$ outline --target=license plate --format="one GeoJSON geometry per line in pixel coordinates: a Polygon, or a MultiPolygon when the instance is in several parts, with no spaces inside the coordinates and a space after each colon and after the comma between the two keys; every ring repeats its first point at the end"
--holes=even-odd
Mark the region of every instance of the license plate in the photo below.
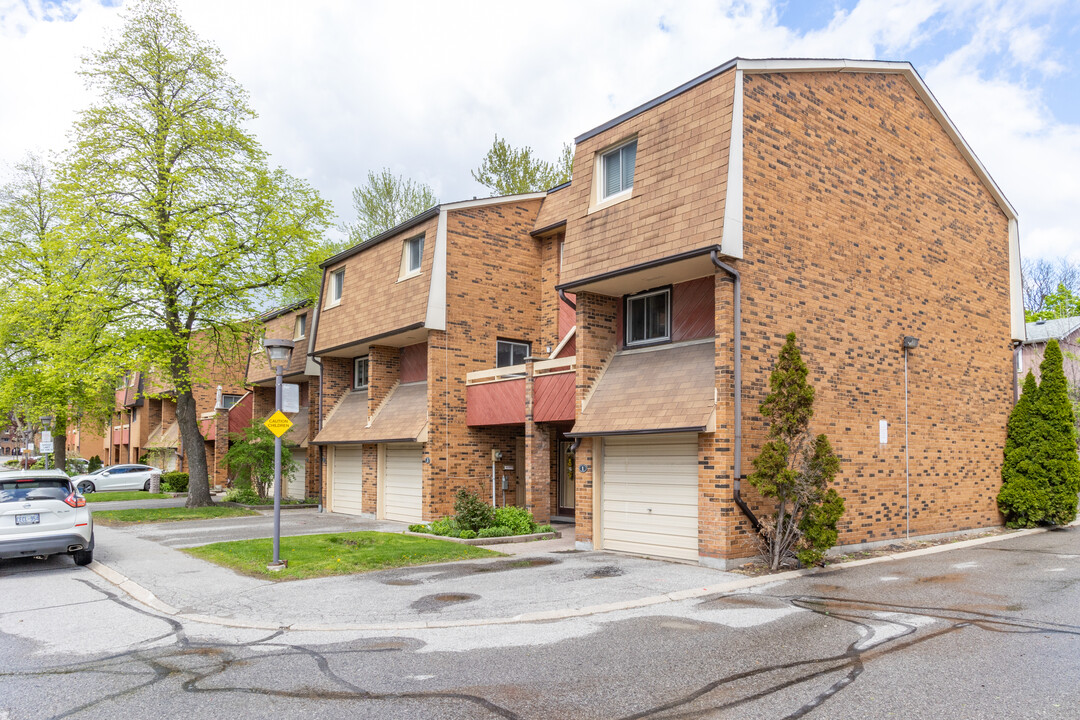
{"type": "Polygon", "coordinates": [[[40,523],[40,514],[23,514],[15,516],[15,525],[31,525],[40,523]]]}

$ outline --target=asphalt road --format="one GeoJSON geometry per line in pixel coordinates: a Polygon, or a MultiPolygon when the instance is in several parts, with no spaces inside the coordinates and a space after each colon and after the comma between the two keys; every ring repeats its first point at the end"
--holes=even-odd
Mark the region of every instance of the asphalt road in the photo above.
{"type": "Polygon", "coordinates": [[[557,622],[384,633],[274,632],[225,628],[178,621],[147,610],[86,569],[75,568],[68,558],[0,562],[0,718],[145,717],[514,718],[1070,718],[1080,717],[1080,527],[944,553],[844,570],[829,570],[743,592],[557,622]]]}

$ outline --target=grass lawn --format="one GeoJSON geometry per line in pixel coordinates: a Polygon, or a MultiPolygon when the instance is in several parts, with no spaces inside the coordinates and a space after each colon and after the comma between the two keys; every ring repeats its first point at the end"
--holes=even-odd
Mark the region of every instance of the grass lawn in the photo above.
{"type": "Polygon", "coordinates": [[[116,492],[95,492],[84,496],[87,502],[104,502],[125,501],[158,499],[170,499],[172,496],[166,493],[153,493],[141,491],[120,491],[116,492]]]}
{"type": "Polygon", "coordinates": [[[501,554],[483,548],[427,538],[398,534],[365,531],[357,532],[281,537],[281,558],[288,560],[288,568],[278,572],[267,571],[266,566],[273,558],[271,539],[223,542],[185,549],[188,553],[248,575],[279,580],[308,578],[359,573],[375,570],[458,560],[501,556],[501,554]]]}
{"type": "Polygon", "coordinates": [[[142,523],[150,523],[226,517],[259,515],[259,513],[248,509],[224,506],[213,506],[196,508],[174,507],[143,509],[133,509],[98,511],[93,513],[94,521],[103,525],[120,525],[142,523]]]}

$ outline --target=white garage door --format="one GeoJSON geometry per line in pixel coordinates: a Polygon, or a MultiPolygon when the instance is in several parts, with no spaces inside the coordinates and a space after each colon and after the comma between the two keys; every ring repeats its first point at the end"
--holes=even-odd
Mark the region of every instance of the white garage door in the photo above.
{"type": "Polygon", "coordinates": [[[286,493],[288,497],[300,500],[306,499],[306,464],[307,454],[306,450],[294,450],[290,453],[295,464],[293,473],[290,475],[286,484],[286,493]]]}
{"type": "Polygon", "coordinates": [[[389,443],[385,446],[384,469],[383,506],[385,519],[403,522],[417,523],[422,521],[422,445],[407,443],[389,443]]]}
{"type": "Polygon", "coordinates": [[[698,475],[696,435],[660,435],[605,439],[603,444],[602,527],[602,544],[604,549],[654,556],[690,560],[698,560],[698,475]]]}
{"type": "Polygon", "coordinates": [[[333,447],[333,466],[332,470],[331,507],[333,512],[355,515],[360,515],[362,511],[362,449],[360,445],[339,445],[333,447]]]}

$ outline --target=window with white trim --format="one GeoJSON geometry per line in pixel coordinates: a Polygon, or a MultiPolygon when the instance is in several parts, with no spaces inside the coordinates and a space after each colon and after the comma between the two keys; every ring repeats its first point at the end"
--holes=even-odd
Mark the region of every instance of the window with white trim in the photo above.
{"type": "Polygon", "coordinates": [[[306,337],[307,314],[297,315],[295,320],[294,335],[294,340],[299,340],[306,337]]]}
{"type": "Polygon", "coordinates": [[[345,269],[343,268],[332,273],[330,279],[330,301],[329,306],[334,306],[340,303],[343,293],[345,269]]]}
{"type": "Polygon", "coordinates": [[[222,394],[222,408],[229,409],[236,405],[243,397],[242,395],[234,394],[222,394]]]}
{"type": "Polygon", "coordinates": [[[525,362],[525,358],[529,356],[531,347],[529,343],[516,341],[504,340],[497,340],[497,350],[496,367],[506,367],[523,364],[525,362]]]}
{"type": "Polygon", "coordinates": [[[361,356],[354,359],[354,389],[360,390],[367,389],[369,380],[369,356],[361,356]]]}
{"type": "Polygon", "coordinates": [[[606,200],[622,193],[628,193],[632,189],[635,171],[637,142],[636,138],[603,154],[601,160],[602,183],[600,197],[601,201],[606,200]]]}
{"type": "Polygon", "coordinates": [[[625,330],[625,344],[629,346],[661,342],[670,340],[671,294],[669,289],[663,289],[626,297],[624,318],[625,330]]]}
{"type": "Polygon", "coordinates": [[[424,242],[424,236],[421,235],[416,237],[405,240],[403,244],[403,250],[401,270],[401,276],[410,276],[420,273],[422,261],[424,242]]]}

